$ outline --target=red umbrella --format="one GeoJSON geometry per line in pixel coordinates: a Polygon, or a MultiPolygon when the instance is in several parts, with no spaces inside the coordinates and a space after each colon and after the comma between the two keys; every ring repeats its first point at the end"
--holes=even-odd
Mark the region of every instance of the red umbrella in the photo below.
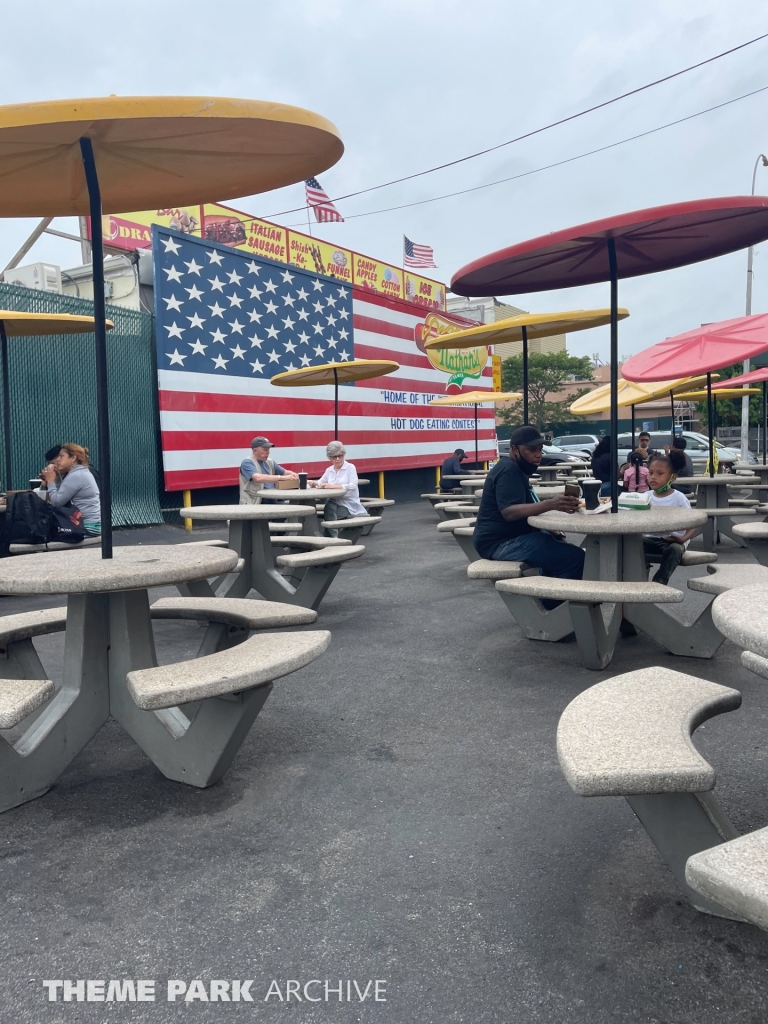
{"type": "MultiPolygon", "coordinates": [[[[768,349],[768,314],[760,314],[709,324],[665,340],[631,357],[622,365],[622,374],[626,379],[643,382],[674,375],[673,367],[686,366],[686,373],[707,373],[707,398],[710,457],[710,475],[714,475],[713,413],[711,371],[718,369],[757,355],[768,349]]],[[[721,383],[733,385],[733,379],[721,383]]]]}
{"type": "MultiPolygon", "coordinates": [[[[652,208],[597,221],[533,239],[498,251],[465,266],[454,275],[450,288],[456,293],[468,296],[528,293],[610,280],[611,284],[611,433],[613,440],[611,491],[613,512],[618,510],[616,439],[618,428],[618,407],[616,401],[618,381],[618,280],[691,264],[750,246],[768,238],[768,198],[756,196],[715,198],[652,208]]],[[[687,367],[682,373],[657,373],[656,379],[687,375],[696,371],[687,367]]]]}

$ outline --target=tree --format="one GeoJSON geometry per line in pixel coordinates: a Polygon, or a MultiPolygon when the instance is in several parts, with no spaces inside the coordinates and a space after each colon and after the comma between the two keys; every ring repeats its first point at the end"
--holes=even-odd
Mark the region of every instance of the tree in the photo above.
{"type": "MultiPolygon", "coordinates": [[[[733,426],[741,424],[741,398],[728,400],[716,401],[715,419],[717,426],[733,426]]],[[[751,395],[749,403],[749,426],[758,426],[762,424],[762,395],[751,395]]],[[[743,363],[737,363],[731,366],[718,370],[717,374],[721,381],[743,374],[743,363]]],[[[696,403],[697,412],[701,426],[706,428],[708,424],[707,402],[696,403]]]]}
{"type": "MultiPolygon", "coordinates": [[[[546,396],[563,392],[575,378],[587,381],[593,381],[593,367],[588,357],[572,357],[565,351],[551,353],[529,353],[529,422],[541,430],[563,420],[568,407],[579,395],[573,395],[561,401],[548,401],[546,396]]],[[[502,361],[502,390],[507,391],[523,391],[523,365],[522,356],[512,356],[502,361]]],[[[522,423],[522,400],[508,409],[500,410],[499,417],[503,423],[514,427],[522,423]]]]}

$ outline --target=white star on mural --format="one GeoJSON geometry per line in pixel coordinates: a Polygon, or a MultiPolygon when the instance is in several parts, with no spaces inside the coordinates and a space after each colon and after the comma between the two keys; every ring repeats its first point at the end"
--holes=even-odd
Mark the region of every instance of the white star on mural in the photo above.
{"type": "Polygon", "coordinates": [[[295,363],[291,362],[287,364],[286,365],[286,370],[291,371],[296,369],[295,363]]]}
{"type": "Polygon", "coordinates": [[[206,251],[206,254],[209,258],[211,264],[215,264],[220,265],[223,261],[223,255],[215,250],[210,252],[206,251]]]}
{"type": "Polygon", "coordinates": [[[273,352],[267,353],[269,358],[270,362],[274,362],[279,363],[279,355],[273,348],[273,352]]]}
{"type": "Polygon", "coordinates": [[[303,309],[298,310],[298,315],[300,320],[304,320],[304,321],[308,320],[309,312],[305,308],[301,308],[303,309]]]}
{"type": "Polygon", "coordinates": [[[264,365],[258,359],[250,364],[252,367],[254,373],[259,372],[257,373],[262,373],[264,365]]]}
{"type": "Polygon", "coordinates": [[[170,365],[177,364],[183,366],[186,355],[181,355],[176,348],[173,353],[167,353],[170,361],[170,365]]]}
{"type": "Polygon", "coordinates": [[[244,359],[243,358],[246,350],[241,348],[239,344],[232,348],[231,350],[233,354],[234,358],[244,359]]]}
{"type": "Polygon", "coordinates": [[[196,312],[192,317],[186,317],[190,322],[190,328],[202,328],[204,325],[204,321],[196,312]]]}
{"type": "Polygon", "coordinates": [[[336,325],[337,319],[332,313],[331,315],[327,316],[327,323],[332,326],[336,325]]]}
{"type": "Polygon", "coordinates": [[[340,311],[339,309],[339,314],[342,319],[348,319],[348,310],[346,309],[341,309],[340,311]]]}
{"type": "Polygon", "coordinates": [[[346,298],[346,297],[348,293],[347,289],[346,289],[342,287],[338,289],[338,294],[340,298],[346,298]]]}
{"type": "Polygon", "coordinates": [[[167,311],[172,309],[175,311],[181,311],[181,301],[177,299],[175,295],[162,299],[166,302],[167,307],[167,311]]]}
{"type": "Polygon", "coordinates": [[[317,345],[314,350],[316,356],[321,357],[324,353],[325,350],[319,345],[317,345]]]}
{"type": "Polygon", "coordinates": [[[298,336],[300,342],[305,344],[306,343],[307,343],[309,339],[309,335],[302,331],[298,336]]]}
{"type": "Polygon", "coordinates": [[[310,357],[306,355],[302,355],[304,356],[301,356],[300,361],[302,366],[306,366],[310,365],[311,361],[310,357]]]}
{"type": "Polygon", "coordinates": [[[213,338],[214,343],[221,343],[223,344],[225,340],[225,336],[221,330],[217,328],[214,332],[211,332],[212,340],[213,338]]]}
{"type": "Polygon", "coordinates": [[[234,320],[231,325],[231,333],[237,333],[242,334],[243,328],[244,325],[241,325],[238,320],[234,320]]]}
{"type": "Polygon", "coordinates": [[[323,326],[319,324],[316,324],[312,325],[316,334],[318,334],[322,335],[323,331],[323,326]]]}
{"type": "Polygon", "coordinates": [[[277,312],[277,307],[271,300],[265,304],[265,308],[269,314],[273,314],[277,312]]]}
{"type": "Polygon", "coordinates": [[[272,326],[267,329],[267,334],[270,339],[276,339],[279,333],[277,329],[272,326]]]}
{"type": "Polygon", "coordinates": [[[202,268],[202,266],[197,264],[194,258],[189,262],[184,261],[188,269],[188,273],[200,276],[200,271],[202,268]]]}
{"type": "Polygon", "coordinates": [[[168,281],[172,280],[180,283],[182,278],[181,272],[173,265],[169,268],[163,268],[168,277],[168,281]]]}
{"type": "Polygon", "coordinates": [[[320,313],[324,312],[323,311],[323,307],[321,302],[317,301],[318,302],[315,302],[313,307],[315,312],[320,313]]]}
{"type": "Polygon", "coordinates": [[[224,307],[220,306],[216,301],[213,306],[207,307],[210,309],[213,316],[217,316],[223,318],[224,307]]]}
{"type": "Polygon", "coordinates": [[[229,360],[224,358],[220,355],[219,355],[213,359],[214,364],[216,368],[225,369],[227,364],[229,360]]]}
{"type": "Polygon", "coordinates": [[[259,313],[255,310],[248,311],[250,322],[255,322],[260,323],[261,317],[262,319],[263,314],[259,313]]]}
{"type": "Polygon", "coordinates": [[[247,265],[248,272],[256,275],[257,276],[260,274],[261,267],[255,263],[252,259],[247,265]]]}
{"type": "Polygon", "coordinates": [[[345,350],[339,353],[341,361],[349,361],[349,353],[345,350]]]}
{"type": "Polygon", "coordinates": [[[335,349],[338,343],[338,339],[337,339],[332,338],[328,339],[327,344],[335,349]]]}
{"type": "Polygon", "coordinates": [[[262,290],[261,290],[255,285],[248,289],[250,298],[260,299],[262,294],[262,290]]]}
{"type": "Polygon", "coordinates": [[[234,295],[228,296],[230,304],[230,307],[234,307],[241,308],[243,299],[236,293],[232,293],[234,295]]]}
{"type": "Polygon", "coordinates": [[[309,294],[302,286],[297,292],[297,297],[303,301],[307,299],[309,294]]]}
{"type": "Polygon", "coordinates": [[[275,293],[278,286],[270,279],[264,283],[267,291],[271,293],[275,293]]]}
{"type": "Polygon", "coordinates": [[[194,342],[189,344],[192,350],[192,354],[199,354],[203,355],[208,346],[202,344],[199,339],[194,342]]]}
{"type": "Polygon", "coordinates": [[[200,301],[203,294],[203,292],[194,285],[190,288],[183,289],[188,292],[190,301],[195,300],[200,301]]]}
{"type": "Polygon", "coordinates": [[[282,321],[286,329],[292,329],[295,323],[289,316],[282,321]]]}
{"type": "Polygon", "coordinates": [[[283,283],[292,283],[294,276],[293,274],[286,270],[286,271],[282,272],[283,283]]]}
{"type": "Polygon", "coordinates": [[[260,349],[264,339],[259,339],[255,334],[248,339],[251,343],[251,347],[258,347],[260,349]]]}
{"type": "Polygon", "coordinates": [[[219,291],[223,293],[224,282],[219,279],[218,275],[214,278],[209,280],[211,285],[212,291],[219,291]]]}
{"type": "Polygon", "coordinates": [[[168,331],[169,339],[173,337],[181,338],[182,334],[185,329],[177,325],[175,320],[172,325],[168,326],[166,324],[166,330],[168,331]]]}
{"type": "Polygon", "coordinates": [[[315,291],[322,291],[323,285],[323,283],[318,280],[315,280],[311,283],[313,283],[313,287],[315,291]]]}
{"type": "Polygon", "coordinates": [[[242,276],[238,274],[236,270],[234,270],[228,273],[229,282],[233,284],[239,285],[242,280],[242,276]]]}
{"type": "Polygon", "coordinates": [[[287,353],[292,353],[296,350],[296,346],[293,342],[289,340],[289,341],[285,342],[284,346],[287,353]]]}
{"type": "Polygon", "coordinates": [[[165,246],[165,253],[171,252],[175,255],[179,252],[180,246],[173,238],[169,238],[167,239],[161,239],[162,244],[165,246]]]}
{"type": "Polygon", "coordinates": [[[284,304],[293,307],[295,302],[295,298],[287,292],[283,297],[284,304]]]}
{"type": "Polygon", "coordinates": [[[336,298],[334,298],[334,297],[330,295],[326,297],[326,301],[328,306],[333,306],[335,307],[336,302],[336,298]]]}
{"type": "Polygon", "coordinates": [[[348,331],[347,333],[346,329],[343,328],[339,330],[339,336],[341,340],[346,340],[348,336],[348,331]]]}

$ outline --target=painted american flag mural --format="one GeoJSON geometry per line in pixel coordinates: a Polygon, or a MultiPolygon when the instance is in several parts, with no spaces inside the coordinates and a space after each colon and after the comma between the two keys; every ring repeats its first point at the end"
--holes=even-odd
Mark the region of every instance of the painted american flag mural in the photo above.
{"type": "MultiPolygon", "coordinates": [[[[474,452],[474,412],[473,408],[430,409],[428,401],[445,395],[452,372],[435,368],[415,340],[428,310],[326,277],[155,226],[153,244],[159,401],[165,483],[168,491],[237,484],[238,468],[256,434],[265,434],[276,446],[275,459],[288,468],[315,473],[326,467],[325,446],[333,436],[333,387],[277,388],[269,383],[273,375],[294,368],[356,358],[389,358],[401,363],[399,370],[387,376],[340,387],[340,436],[359,472],[438,465],[456,446],[474,452]]],[[[495,457],[494,409],[479,407],[480,459],[495,457]]],[[[471,388],[492,387],[490,365],[468,383],[471,388]]]]}

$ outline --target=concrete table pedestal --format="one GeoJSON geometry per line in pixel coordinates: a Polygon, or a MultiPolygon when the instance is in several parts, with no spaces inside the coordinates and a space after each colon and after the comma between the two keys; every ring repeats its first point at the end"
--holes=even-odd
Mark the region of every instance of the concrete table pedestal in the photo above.
{"type": "MultiPolygon", "coordinates": [[[[729,488],[737,487],[749,489],[759,487],[761,482],[759,476],[741,477],[731,474],[717,474],[712,477],[706,476],[678,477],[679,483],[696,487],[696,508],[701,509],[729,509],[729,488]]],[[[733,517],[739,518],[739,510],[734,508],[732,513],[709,518],[703,529],[703,544],[706,551],[714,551],[718,532],[722,533],[741,547],[745,546],[744,542],[733,533],[734,522],[733,517]]]]}

